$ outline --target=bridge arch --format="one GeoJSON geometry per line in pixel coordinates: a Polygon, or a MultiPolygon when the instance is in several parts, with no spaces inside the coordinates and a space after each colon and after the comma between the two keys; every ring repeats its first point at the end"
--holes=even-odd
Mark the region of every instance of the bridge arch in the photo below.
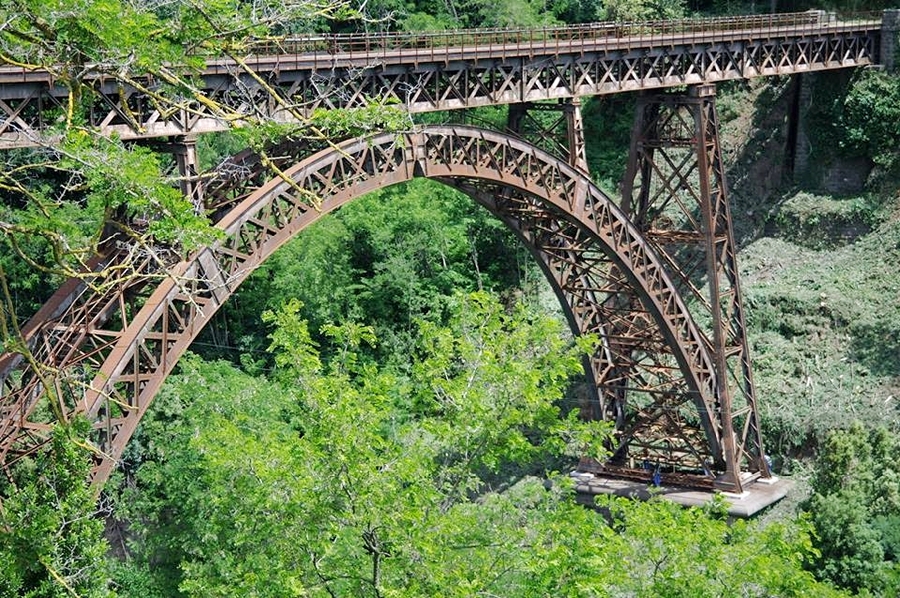
{"type": "MultiPolygon", "coordinates": [[[[283,244],[324,215],[369,192],[418,177],[430,178],[463,190],[511,227],[537,258],[558,296],[575,334],[597,332],[604,342],[588,364],[588,372],[598,387],[621,388],[643,367],[647,392],[680,397],[681,404],[689,404],[704,436],[695,461],[723,466],[716,408],[714,370],[704,339],[658,257],[615,204],[576,169],[515,137],[470,127],[430,126],[404,134],[388,133],[351,141],[318,151],[280,170],[282,174],[222,201],[217,225],[223,238],[171,267],[165,277],[152,276],[160,268],[146,259],[100,296],[92,295],[89,287],[73,280],[52,299],[26,329],[33,352],[44,367],[85,381],[73,387],[61,374],[52,380],[62,413],[84,413],[93,423],[102,455],[92,476],[98,486],[107,479],[144,413],[174,365],[207,322],[249,274],[283,244]],[[616,374],[611,352],[630,353],[632,373],[616,374]],[[648,340],[638,350],[629,344],[640,329],[648,340]]],[[[43,424],[28,422],[47,378],[46,372],[31,371],[21,358],[0,360],[4,428],[0,430],[0,461],[6,462],[10,454],[24,454],[40,437],[43,424]],[[17,367],[23,374],[10,375],[17,367]]],[[[113,254],[97,261],[98,272],[116,260],[113,254]]],[[[647,408],[665,412],[666,401],[655,401],[647,408]]]]}

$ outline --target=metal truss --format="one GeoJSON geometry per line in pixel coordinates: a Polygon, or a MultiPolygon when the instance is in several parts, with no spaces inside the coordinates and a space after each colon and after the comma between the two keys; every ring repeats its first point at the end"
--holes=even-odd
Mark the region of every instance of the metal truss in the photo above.
{"type": "Polygon", "coordinates": [[[507,129],[551,154],[565,157],[572,166],[586,172],[588,171],[580,98],[563,99],[553,103],[536,103],[512,104],[509,108],[507,129]],[[555,118],[547,120],[536,117],[534,113],[555,114],[555,118]]]}
{"type": "Polygon", "coordinates": [[[108,478],[138,422],[179,357],[236,287],[269,255],[319,217],[368,192],[416,177],[429,177],[463,189],[511,226],[539,259],[563,303],[575,333],[597,333],[602,345],[589,362],[591,373],[607,402],[601,409],[623,412],[615,403],[623,393],[648,416],[640,421],[621,419],[620,438],[633,444],[665,444],[677,469],[706,484],[725,471],[714,358],[704,334],[694,322],[664,262],[617,205],[593,186],[582,172],[513,136],[467,127],[427,127],[399,138],[394,133],[356,140],[313,153],[303,144],[285,145],[277,155],[288,180],[268,178],[254,155],[246,153],[220,167],[221,176],[206,184],[224,239],[180,262],[161,254],[130,254],[127,245],[108,242],[106,253],[92,264],[94,274],[67,283],[24,329],[30,352],[0,356],[0,462],[7,466],[41,446],[54,422],[82,413],[92,422],[98,457],[92,480],[99,486],[108,478]],[[700,433],[661,434],[671,425],[700,433]],[[697,470],[697,463],[709,464],[710,472],[697,470]]]}
{"type": "Polygon", "coordinates": [[[623,270],[608,257],[595,236],[564,220],[527,194],[492,186],[451,183],[476,198],[517,233],[538,261],[564,309],[572,330],[579,334],[592,334],[602,340],[597,349],[588,359],[585,368],[595,393],[594,399],[582,408],[582,414],[590,418],[607,420],[614,424],[613,459],[603,465],[585,459],[580,468],[649,480],[655,470],[646,466],[654,465],[667,481],[696,487],[711,488],[715,483],[715,472],[725,471],[717,414],[695,389],[680,367],[678,351],[671,346],[646,303],[623,270]],[[646,458],[625,462],[616,456],[623,453],[645,454],[646,458]]]}
{"type": "MultiPolygon", "coordinates": [[[[593,24],[575,27],[512,31],[474,30],[443,34],[310,37],[257,47],[257,54],[240,61],[215,56],[195,78],[199,83],[198,91],[212,101],[201,104],[184,97],[176,111],[154,99],[158,83],[138,73],[125,82],[118,72],[97,72],[87,78],[94,85],[86,121],[101,133],[127,139],[180,136],[225,130],[240,122],[297,122],[316,109],[368,107],[374,102],[397,106],[414,113],[546,100],[840,68],[877,63],[882,24],[880,15],[839,22],[822,11],[794,14],[633,24],[593,24]]],[[[0,149],[54,143],[50,132],[69,93],[47,72],[0,66],[0,149]]]]}
{"type": "MultiPolygon", "coordinates": [[[[748,476],[771,476],[764,455],[746,334],[734,237],[727,195],[727,187],[719,143],[714,86],[699,86],[691,89],[689,94],[644,96],[638,102],[628,165],[623,186],[623,209],[664,262],[667,270],[701,327],[716,369],[715,408],[725,463],[725,472],[717,481],[718,487],[739,489],[748,476]]],[[[647,452],[628,457],[648,459],[647,452]]]]}
{"type": "MultiPolygon", "coordinates": [[[[599,270],[591,259],[590,242],[562,229],[531,227],[527,232],[497,206],[514,204],[520,213],[526,213],[509,189],[497,191],[493,212],[521,235],[544,269],[562,304],[568,307],[573,330],[597,334],[605,341],[587,369],[595,390],[595,405],[583,410],[585,416],[615,422],[616,435],[611,448],[612,458],[602,465],[585,459],[582,469],[648,479],[657,472],[670,482],[740,491],[742,466],[750,465],[744,481],[761,470],[768,477],[765,463],[758,465],[763,451],[754,408],[737,448],[732,440],[731,416],[702,420],[685,392],[678,391],[678,369],[638,297],[631,293],[625,276],[616,267],[602,260],[599,270]],[[719,452],[711,452],[704,441],[709,425],[716,426],[723,443],[719,452]],[[753,432],[752,460],[746,459],[747,437],[753,432]],[[587,292],[587,289],[605,289],[605,293],[587,292]],[[713,479],[712,471],[723,472],[713,479]]],[[[719,152],[713,87],[693,88],[690,94],[644,98],[639,102],[624,189],[623,208],[662,257],[693,312],[704,323],[714,316],[711,303],[691,281],[705,264],[703,248],[692,260],[671,253],[673,240],[689,238],[694,245],[707,239],[700,228],[714,228],[720,243],[731,238],[731,225],[719,152]],[[701,212],[716,221],[710,225],[691,213],[689,230],[657,232],[648,213],[665,214],[668,203],[701,212]],[[660,105],[672,107],[660,123],[660,105]],[[679,192],[694,198],[687,207],[679,192]],[[701,306],[693,305],[701,296],[701,306]]],[[[587,172],[582,130],[579,105],[557,103],[511,105],[508,129],[587,172]],[[535,111],[560,113],[559,119],[534,118],[535,111]]],[[[729,253],[719,256],[727,284],[723,289],[716,278],[711,284],[714,293],[727,294],[738,287],[732,239],[729,253]]],[[[718,372],[725,372],[728,358],[718,359],[725,351],[714,331],[703,330],[718,372]]],[[[745,360],[744,406],[755,405],[749,358],[745,360]]],[[[716,375],[717,414],[721,412],[721,401],[731,404],[731,389],[719,387],[728,375],[716,375]]],[[[727,340],[732,343],[743,335],[742,319],[727,340]]],[[[740,312],[739,295],[728,313],[740,312]]],[[[729,357],[736,354],[733,348],[727,348],[729,357]]]]}

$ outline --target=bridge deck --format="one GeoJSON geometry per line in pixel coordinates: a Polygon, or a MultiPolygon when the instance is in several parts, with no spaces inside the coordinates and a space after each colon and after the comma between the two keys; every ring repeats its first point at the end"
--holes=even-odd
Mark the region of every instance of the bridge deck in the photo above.
{"type": "MultiPolygon", "coordinates": [[[[365,107],[375,102],[400,106],[412,113],[613,93],[632,90],[858,66],[877,62],[882,20],[871,15],[837,22],[824,13],[810,13],[633,24],[600,24],[531,30],[477,30],[427,34],[406,34],[311,36],[257,44],[249,55],[237,59],[210,59],[200,76],[204,93],[227,111],[231,119],[245,117],[288,122],[301,120],[316,109],[365,107]],[[267,91],[253,75],[260,74],[271,87],[267,91]],[[272,89],[280,96],[273,101],[272,89]]],[[[195,104],[175,114],[162,113],[138,86],[154,86],[153,78],[135,74],[131,86],[116,73],[97,68],[91,75],[97,94],[91,124],[105,133],[128,139],[204,133],[228,129],[229,123],[207,107],[195,104]]],[[[0,149],[45,144],[44,133],[51,123],[43,120],[59,107],[69,92],[47,71],[3,66],[0,70],[0,149]]]]}
{"type": "MultiPolygon", "coordinates": [[[[334,44],[327,37],[303,38],[276,43],[261,44],[260,49],[269,51],[252,53],[244,57],[246,62],[260,72],[267,73],[279,68],[318,71],[331,68],[374,67],[391,64],[418,65],[425,62],[478,61],[503,59],[512,60],[528,57],[624,51],[680,46],[688,44],[706,46],[793,37],[816,37],[865,31],[872,32],[881,31],[882,19],[865,17],[848,21],[820,23],[816,22],[714,31],[688,31],[665,34],[653,32],[643,34],[624,31],[627,35],[610,34],[563,37],[548,35],[548,39],[515,39],[511,41],[480,41],[474,33],[471,43],[457,45],[430,43],[401,47],[385,44],[352,42],[340,43],[341,36],[334,36],[334,44]],[[316,47],[321,44],[334,47],[336,51],[328,50],[292,51],[316,47]]],[[[0,84],[10,85],[0,89],[0,99],[13,99],[24,95],[17,84],[37,83],[55,84],[55,77],[48,70],[29,70],[21,67],[0,66],[0,84]]],[[[210,59],[203,75],[233,74],[238,65],[233,59],[210,59]]],[[[440,37],[422,34],[423,42],[440,37]]],[[[95,76],[99,80],[107,78],[99,69],[95,76]]],[[[66,95],[65,87],[56,87],[57,92],[66,95]]],[[[556,32],[555,28],[536,32],[556,32]]],[[[373,42],[383,38],[371,36],[373,42]]]]}

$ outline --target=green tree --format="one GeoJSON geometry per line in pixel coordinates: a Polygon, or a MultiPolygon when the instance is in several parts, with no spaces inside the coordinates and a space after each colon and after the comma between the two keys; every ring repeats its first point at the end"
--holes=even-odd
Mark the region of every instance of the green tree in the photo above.
{"type": "Polygon", "coordinates": [[[123,502],[142,534],[138,562],[157,563],[158,587],[170,592],[176,584],[185,595],[291,595],[302,590],[318,595],[375,595],[412,587],[437,588],[445,582],[438,562],[456,552],[460,578],[487,566],[471,555],[491,551],[490,527],[486,522],[474,536],[467,528],[472,519],[500,517],[517,507],[512,495],[490,499],[496,507],[481,514],[479,498],[511,483],[510,467],[521,474],[521,462],[535,463],[540,472],[553,455],[601,444],[603,427],[560,416],[559,400],[571,374],[580,369],[580,359],[567,346],[558,324],[522,311],[507,316],[497,303],[482,296],[460,300],[450,329],[423,323],[421,359],[409,379],[356,361],[355,354],[361,343],[374,342],[370,329],[351,324],[326,329],[344,349],[326,364],[320,361],[295,303],[266,317],[276,325],[271,344],[278,356],[275,382],[249,378],[225,364],[209,365],[188,359],[173,391],[160,396],[160,411],[148,420],[137,442],[149,445],[136,477],[140,494],[127,493],[123,502]]]}
{"type": "Polygon", "coordinates": [[[889,168],[894,166],[900,149],[900,80],[897,76],[881,71],[863,70],[853,81],[839,108],[841,115],[840,124],[845,134],[840,146],[846,151],[853,154],[871,156],[878,164],[889,168]]]}
{"type": "Polygon", "coordinates": [[[612,595],[663,598],[688,598],[740,596],[819,597],[844,595],[824,584],[816,583],[811,574],[803,570],[803,560],[814,553],[808,523],[802,520],[778,523],[762,526],[742,520],[729,523],[715,502],[705,509],[687,509],[666,501],[655,499],[645,503],[615,501],[610,506],[614,524],[619,531],[616,553],[621,560],[627,563],[612,595]]]}
{"type": "Polygon", "coordinates": [[[84,598],[112,598],[107,556],[108,546],[102,536],[104,524],[101,513],[97,513],[97,499],[87,482],[92,459],[82,438],[87,431],[86,421],[80,420],[67,427],[60,426],[55,429],[49,450],[40,454],[35,461],[23,461],[13,468],[12,490],[0,505],[0,594],[13,598],[58,598],[76,596],[84,598]]]}
{"type": "MultiPolygon", "coordinates": [[[[257,325],[260,312],[274,309],[296,298],[304,304],[302,314],[325,356],[331,354],[333,342],[319,331],[328,322],[365,319],[374,329],[379,340],[378,347],[360,347],[363,358],[373,358],[382,363],[406,362],[418,339],[417,319],[426,317],[433,321],[447,321],[452,293],[484,289],[507,294],[509,289],[533,287],[539,276],[529,254],[503,225],[466,196],[446,186],[419,178],[413,182],[371,193],[317,223],[270,258],[242,287],[232,301],[225,305],[224,314],[207,333],[204,343],[238,349],[263,365],[267,360],[265,332],[257,325]]],[[[227,353],[203,345],[204,355],[236,357],[233,349],[227,353]]]]}
{"type": "Polygon", "coordinates": [[[322,361],[296,303],[268,315],[277,366],[270,379],[249,376],[226,364],[187,359],[141,427],[134,460],[140,464],[118,503],[137,533],[121,591],[125,595],[184,596],[378,596],[395,598],[497,596],[768,596],[839,595],[800,568],[811,549],[804,525],[774,525],[763,529],[658,501],[643,504],[620,499],[600,501],[612,520],[575,503],[568,477],[557,474],[560,454],[593,454],[605,430],[563,414],[559,406],[571,374],[580,369],[579,353],[568,348],[558,323],[517,307],[511,314],[488,296],[456,297],[449,326],[421,323],[421,339],[408,377],[356,359],[360,346],[374,341],[371,329],[355,323],[325,328],[341,351],[322,361]],[[123,584],[138,579],[133,590],[123,584]]]}
{"type": "MultiPolygon", "coordinates": [[[[178,192],[178,178],[168,174],[171,160],[145,148],[102,136],[88,125],[88,115],[98,103],[96,79],[143,91],[148,102],[162,113],[183,110],[191,114],[199,103],[207,105],[223,122],[249,124],[252,118],[206,97],[194,79],[210,56],[231,58],[248,77],[256,75],[242,59],[253,40],[316,26],[322,18],[353,15],[341,2],[209,0],[180,0],[146,3],[117,0],[13,0],[0,4],[0,65],[44,73],[67,92],[59,108],[42,114],[50,125],[36,150],[4,152],[0,160],[0,339],[0,351],[29,352],[19,326],[62,277],[84,277],[96,290],[109,282],[109,271],[90,276],[87,262],[103,248],[123,247],[120,271],[129,272],[131,258],[155,261],[154,275],[161,275],[172,262],[217,237],[203,210],[178,192]]],[[[0,487],[5,513],[3,548],[6,590],[36,596],[61,594],[102,595],[100,525],[85,513],[94,502],[90,490],[74,487],[75,479],[83,486],[88,471],[66,455],[55,439],[48,453],[17,466],[15,483],[0,487]]],[[[286,129],[257,125],[244,138],[258,142],[264,154],[264,141],[286,129]]],[[[45,390],[52,393],[54,372],[45,370],[45,390]]]]}
{"type": "MultiPolygon", "coordinates": [[[[0,263],[0,276],[6,284],[0,285],[0,343],[24,345],[17,337],[17,319],[22,303],[15,295],[21,288],[46,293],[34,283],[9,282],[11,276],[25,270],[42,272],[45,280],[85,276],[87,261],[111,238],[132,248],[131,255],[152,256],[162,270],[176,257],[216,238],[203,210],[178,192],[178,177],[168,174],[171,158],[103,136],[88,126],[88,114],[106,100],[98,98],[97,78],[138,90],[161,113],[177,112],[194,113],[201,104],[226,123],[252,125],[245,137],[258,142],[264,154],[263,141],[275,133],[273,127],[207,96],[194,79],[210,56],[231,58],[248,77],[257,76],[243,59],[254,41],[313,25],[323,18],[354,15],[341,0],[323,3],[307,1],[175,0],[171,2],[136,3],[119,0],[13,0],[0,6],[0,64],[47,74],[67,94],[56,111],[48,107],[43,116],[47,124],[46,137],[34,140],[39,149],[3,152],[0,170],[0,241],[7,250],[0,263]]],[[[274,92],[271,100],[293,111],[291,104],[274,92]]],[[[295,113],[298,123],[307,124],[305,114],[295,113]]],[[[125,108],[123,118],[132,118],[125,108]]]]}
{"type": "Polygon", "coordinates": [[[609,0],[603,4],[604,19],[627,22],[654,20],[662,20],[682,18],[686,15],[687,3],[683,0],[609,0]]]}
{"type": "Polygon", "coordinates": [[[812,484],[813,494],[804,506],[814,527],[819,556],[813,563],[817,575],[838,585],[855,590],[867,589],[878,592],[885,590],[894,564],[885,560],[885,546],[892,551],[895,547],[890,525],[900,514],[900,471],[897,466],[897,455],[900,444],[895,436],[883,429],[866,430],[859,422],[846,429],[833,431],[829,434],[817,458],[812,484]]]}

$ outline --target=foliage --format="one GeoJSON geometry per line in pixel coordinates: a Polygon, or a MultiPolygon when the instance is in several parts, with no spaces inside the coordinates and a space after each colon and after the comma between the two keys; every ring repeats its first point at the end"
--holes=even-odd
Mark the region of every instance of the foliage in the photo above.
{"type": "Polygon", "coordinates": [[[781,205],[775,218],[783,237],[801,246],[819,249],[843,245],[869,232],[878,225],[882,218],[881,199],[872,194],[859,197],[835,198],[799,192],[784,201],[781,205]]]}
{"type": "Polygon", "coordinates": [[[346,349],[324,364],[316,358],[305,323],[297,318],[296,304],[267,317],[278,326],[271,339],[278,356],[277,383],[251,378],[223,364],[209,365],[190,359],[173,390],[160,397],[158,412],[145,423],[146,454],[137,475],[139,494],[127,494],[133,522],[143,528],[144,562],[172,563],[159,569],[161,587],[180,574],[180,591],[190,595],[291,595],[303,588],[310,592],[367,595],[379,588],[437,588],[442,583],[427,576],[461,575],[480,562],[471,555],[489,549],[477,528],[467,531],[474,518],[502,519],[513,506],[508,498],[486,499],[484,510],[476,499],[490,490],[486,483],[507,484],[503,473],[512,461],[538,462],[590,437],[576,432],[603,432],[594,425],[559,419],[558,401],[571,373],[580,369],[580,359],[566,348],[557,323],[520,311],[508,316],[492,299],[481,295],[459,300],[450,330],[423,322],[421,357],[409,380],[354,360],[358,344],[372,341],[370,329],[351,324],[327,329],[346,349]],[[428,565],[455,554],[460,571],[428,565]]]}
{"type": "Polygon", "coordinates": [[[841,107],[841,119],[839,124],[846,134],[840,146],[845,150],[870,156],[881,166],[890,167],[894,165],[900,150],[900,77],[882,71],[862,70],[855,78],[841,107]]]}
{"type": "MultiPolygon", "coordinates": [[[[447,316],[448,299],[455,291],[492,290],[499,292],[516,287],[527,287],[537,275],[528,269],[529,256],[503,225],[465,196],[445,186],[421,179],[371,193],[315,224],[268,260],[242,287],[235,298],[225,306],[223,318],[213,326],[204,342],[221,347],[234,346],[248,355],[248,359],[269,360],[260,352],[266,343],[257,323],[258,314],[297,298],[304,304],[302,316],[310,321],[312,334],[327,355],[333,343],[318,332],[325,323],[365,318],[375,329],[380,342],[376,348],[361,348],[362,352],[384,361],[406,360],[416,341],[418,318],[426,317],[439,322],[447,316]]],[[[205,354],[223,355],[210,347],[205,354]]],[[[234,352],[224,354],[235,358],[234,352]]]]}
{"type": "Polygon", "coordinates": [[[209,0],[136,3],[119,0],[93,0],[86,2],[75,0],[15,0],[6,4],[0,13],[4,26],[0,34],[0,61],[16,65],[41,66],[50,70],[62,84],[73,89],[89,71],[83,67],[89,64],[102,70],[125,71],[142,75],[152,72],[165,72],[165,67],[188,63],[195,66],[200,63],[192,57],[201,54],[214,54],[243,47],[250,38],[264,38],[278,33],[279,29],[296,29],[298,23],[308,23],[325,16],[352,16],[345,3],[337,2],[318,3],[306,0],[278,1],[266,0],[250,4],[234,0],[209,0]]]}
{"type": "Polygon", "coordinates": [[[811,543],[809,525],[803,520],[760,527],[745,521],[729,522],[717,512],[715,503],[706,510],[684,508],[667,501],[652,500],[645,503],[616,501],[609,505],[614,526],[620,531],[619,543],[614,545],[616,557],[626,563],[626,575],[609,595],[616,596],[676,598],[696,598],[734,596],[812,596],[823,597],[844,595],[823,584],[814,583],[811,575],[802,569],[803,559],[815,553],[811,543]]]}
{"type": "Polygon", "coordinates": [[[848,428],[831,432],[821,449],[812,481],[813,494],[804,506],[815,529],[815,543],[820,552],[813,568],[819,577],[855,591],[866,589],[893,595],[897,588],[888,588],[892,566],[885,556],[894,557],[896,548],[896,522],[900,512],[900,469],[897,464],[900,439],[883,429],[867,430],[857,423],[848,428]]]}
{"type": "MultiPolygon", "coordinates": [[[[144,147],[129,145],[114,137],[106,139],[87,126],[89,113],[105,101],[98,97],[97,80],[143,92],[146,102],[162,114],[181,111],[192,115],[201,104],[227,124],[252,125],[253,118],[220,104],[205,94],[195,79],[207,56],[229,56],[252,78],[256,73],[242,60],[252,42],[287,31],[314,26],[314,21],[331,16],[352,16],[345,3],[312,0],[243,2],[238,0],[182,0],[143,3],[120,0],[13,0],[0,6],[0,63],[48,74],[55,85],[66,91],[58,109],[43,114],[48,125],[45,138],[32,140],[39,149],[4,152],[0,178],[0,241],[4,247],[0,272],[0,344],[16,342],[19,311],[41,301],[54,280],[85,276],[86,264],[102,244],[128,248],[130,257],[152,258],[160,268],[216,237],[202,209],[181,195],[177,176],[168,175],[172,161],[144,147]],[[21,291],[41,293],[23,300],[17,295],[21,291]],[[34,270],[43,273],[40,281],[32,280],[34,270]]],[[[126,105],[120,115],[127,120],[133,119],[126,105]]]]}
{"type": "Polygon", "coordinates": [[[545,0],[462,0],[461,5],[466,17],[464,21],[466,26],[477,27],[535,27],[555,25],[561,24],[550,10],[545,0]]]}
{"type": "Polygon", "coordinates": [[[794,9],[798,11],[812,9],[832,11],[836,11],[845,14],[857,14],[863,12],[878,12],[896,7],[896,3],[891,0],[827,0],[814,2],[810,0],[795,1],[794,9]]]}
{"type": "MultiPolygon", "coordinates": [[[[115,232],[120,243],[128,243],[141,255],[152,254],[162,266],[168,263],[167,250],[183,255],[215,237],[200,205],[194,205],[178,192],[177,178],[167,174],[171,164],[145,147],[128,146],[116,138],[106,139],[87,126],[89,113],[105,101],[98,97],[96,79],[144,93],[145,101],[162,114],[181,111],[192,115],[202,105],[224,122],[254,130],[254,117],[219,103],[205,93],[195,79],[208,56],[230,57],[247,76],[259,78],[243,60],[252,44],[284,32],[313,27],[323,18],[355,16],[345,2],[309,0],[243,2],[239,0],[181,0],[141,3],[120,0],[13,0],[0,7],[0,63],[47,73],[54,83],[68,93],[57,113],[44,114],[49,125],[46,138],[33,140],[41,149],[4,153],[5,166],[0,171],[0,235],[27,266],[63,277],[80,276],[86,260],[97,252],[97,245],[115,232]],[[106,228],[109,221],[117,223],[114,232],[106,228]]],[[[272,100],[289,112],[295,108],[272,90],[272,100]]],[[[133,121],[126,105],[120,116],[133,121]]],[[[305,123],[304,115],[295,113],[298,122],[305,123]]],[[[16,271],[15,262],[3,265],[16,271]]]]}
{"type": "Polygon", "coordinates": [[[91,459],[81,438],[87,431],[86,421],[80,420],[67,427],[55,427],[50,449],[42,452],[34,462],[26,460],[14,468],[12,486],[3,489],[4,498],[0,510],[0,594],[12,598],[61,598],[75,595],[85,598],[105,598],[115,595],[110,589],[106,555],[108,547],[102,537],[103,521],[96,512],[96,498],[87,483],[91,459]]]}
{"type": "Polygon", "coordinates": [[[609,0],[604,3],[605,19],[626,22],[675,19],[685,17],[687,5],[685,0],[609,0]]]}
{"type": "Polygon", "coordinates": [[[593,98],[585,104],[583,112],[587,160],[592,177],[614,198],[619,194],[619,185],[624,177],[628,156],[628,151],[634,118],[635,98],[632,94],[618,94],[614,96],[603,96],[593,98]]]}
{"type": "MultiPolygon", "coordinates": [[[[761,528],[662,503],[602,502],[611,521],[572,503],[566,480],[549,473],[550,484],[537,478],[560,464],[560,454],[597,450],[598,431],[567,416],[560,421],[562,388],[578,363],[552,324],[521,310],[510,314],[483,297],[467,301],[445,298],[452,289],[507,289],[523,280],[515,252],[494,223],[442,188],[417,181],[397,191],[380,192],[326,221],[266,267],[237,300],[244,316],[288,304],[270,315],[276,372],[270,380],[243,374],[228,365],[188,359],[130,448],[121,505],[135,532],[130,561],[118,564],[116,575],[125,596],[205,595],[580,596],[832,595],[799,568],[808,559],[819,576],[851,588],[890,590],[896,582],[892,566],[899,544],[894,441],[853,429],[856,440],[828,441],[809,505],[815,548],[805,521],[761,528]],[[372,354],[408,367],[395,370],[373,365],[372,354]],[[287,302],[299,290],[306,307],[287,302]]],[[[16,0],[0,8],[0,62],[47,66],[71,93],[57,120],[64,141],[52,150],[7,155],[0,173],[3,294],[0,347],[11,337],[9,322],[53,287],[53,277],[75,272],[101,241],[109,215],[126,215],[145,224],[119,233],[152,250],[157,241],[185,252],[212,237],[197,209],[176,193],[164,159],[115,139],[97,139],[81,125],[94,97],[83,79],[89,62],[126,85],[151,72],[162,81],[156,101],[171,110],[198,93],[192,78],[205,54],[242,53],[250,36],[323,27],[321,14],[347,14],[341,5],[214,0],[137,3],[114,0],[16,0]]],[[[779,448],[792,448],[857,412],[896,422],[892,400],[898,356],[898,310],[883,297],[896,295],[898,233],[885,223],[879,236],[827,256],[773,242],[754,248],[757,287],[747,294],[768,432],[779,448]],[[766,273],[774,267],[782,278],[771,285],[766,273]]],[[[0,514],[0,587],[4,595],[45,596],[109,596],[99,521],[84,483],[87,462],[74,445],[54,438],[53,450],[19,476],[0,514]]],[[[577,20],[667,18],[683,15],[684,3],[628,1],[613,3],[523,0],[403,3],[370,2],[369,28],[437,29],[462,25],[509,26],[556,24],[561,18],[577,20]]],[[[895,163],[896,80],[867,73],[826,106],[847,134],[829,129],[822,146],[872,154],[886,168],[895,163]]],[[[592,168],[608,181],[617,181],[631,117],[596,100],[585,109],[612,143],[594,150],[592,168]]],[[[359,112],[316,115],[324,133],[342,135],[407,124],[378,106],[359,112]]],[[[256,373],[268,366],[255,323],[229,323],[256,373]]],[[[811,196],[787,206],[782,217],[803,216],[797,239],[817,231],[811,196]]],[[[838,217],[869,222],[871,204],[852,200],[834,209],[838,217]]],[[[239,137],[260,148],[285,127],[258,127],[239,137]]]]}
{"type": "Polygon", "coordinates": [[[830,431],[856,419],[892,426],[898,425],[896,373],[900,367],[900,319],[895,302],[884,300],[900,289],[900,228],[891,217],[869,234],[851,244],[824,251],[812,251],[777,239],[763,238],[746,247],[740,257],[754,369],[760,403],[767,443],[773,455],[808,454],[830,431]]]}
{"type": "MultiPolygon", "coordinates": [[[[572,2],[565,1],[549,2],[545,0],[500,0],[494,3],[483,0],[418,0],[414,2],[402,2],[398,0],[370,0],[364,4],[366,29],[420,31],[433,31],[471,27],[536,27],[561,24],[560,17],[584,14],[575,9],[572,2]]],[[[588,9],[588,14],[594,14],[594,10],[588,9]]]]}
{"type": "Polygon", "coordinates": [[[480,594],[498,596],[767,596],[838,595],[803,571],[799,563],[812,552],[803,522],[762,528],[741,523],[729,525],[717,512],[685,509],[663,501],[641,503],[609,498],[598,503],[610,518],[576,504],[567,477],[547,472],[560,453],[590,454],[602,441],[604,430],[571,417],[561,419],[558,405],[570,374],[580,369],[578,353],[566,348],[557,323],[518,307],[510,313],[484,294],[455,297],[449,327],[423,322],[414,366],[408,377],[355,360],[356,349],[372,340],[371,329],[355,323],[327,328],[345,349],[324,362],[317,355],[296,303],[268,316],[278,367],[271,379],[248,376],[229,365],[188,358],[141,425],[137,473],[121,494],[120,514],[129,516],[135,534],[130,561],[120,570],[121,595],[377,596],[401,598],[436,595],[462,598],[480,594]]]}
{"type": "Polygon", "coordinates": [[[900,84],[897,77],[888,73],[872,69],[859,69],[851,74],[844,73],[817,75],[812,84],[813,101],[807,111],[813,156],[818,162],[829,163],[836,157],[863,157],[870,160],[880,168],[883,173],[896,173],[898,153],[900,149],[900,114],[897,107],[900,103],[900,84]]]}

